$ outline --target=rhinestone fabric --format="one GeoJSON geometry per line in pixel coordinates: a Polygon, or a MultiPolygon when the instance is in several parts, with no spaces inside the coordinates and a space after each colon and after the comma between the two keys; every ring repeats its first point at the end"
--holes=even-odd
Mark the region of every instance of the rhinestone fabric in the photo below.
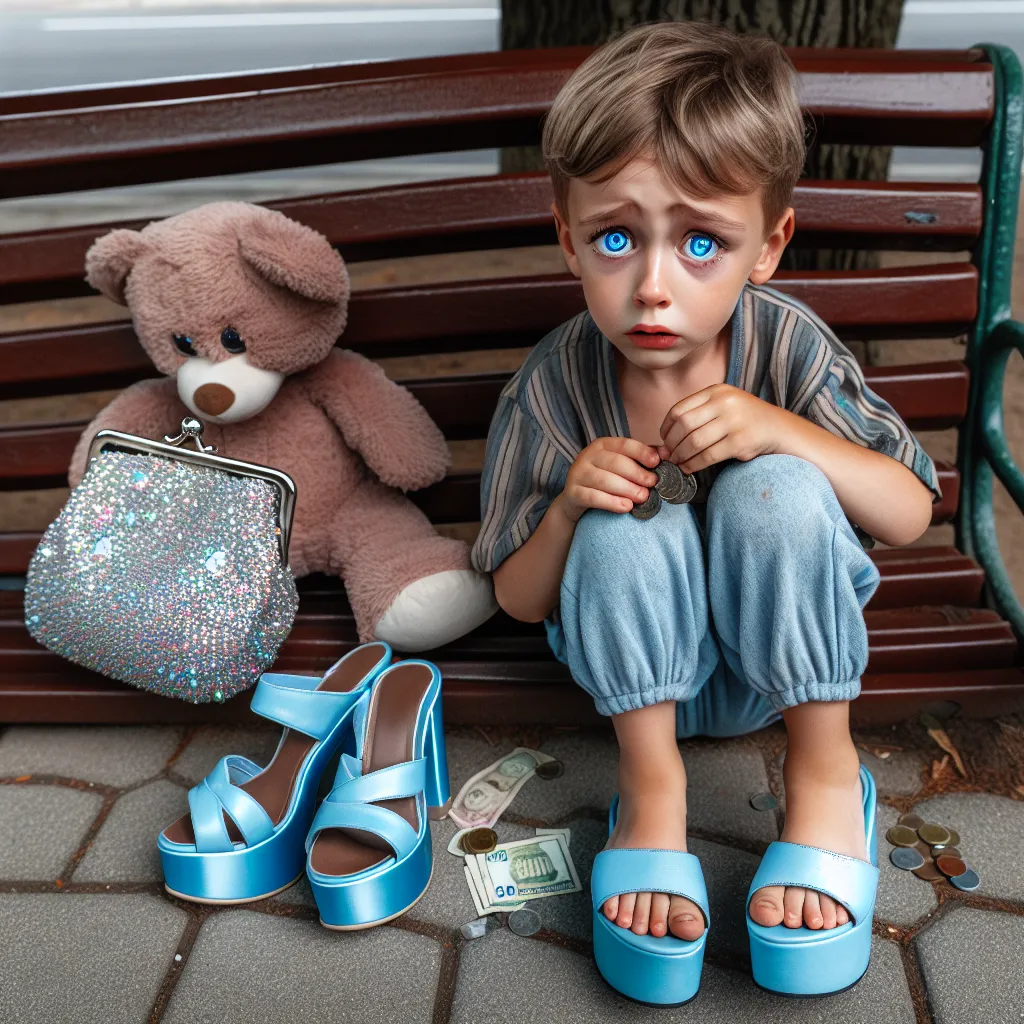
{"type": "Polygon", "coordinates": [[[75,663],[134,686],[195,703],[220,702],[255,684],[260,674],[271,666],[293,622],[299,601],[293,576],[279,556],[276,489],[266,481],[155,456],[103,451],[93,462],[57,518],[46,531],[29,564],[25,594],[25,626],[39,643],[75,663]]]}

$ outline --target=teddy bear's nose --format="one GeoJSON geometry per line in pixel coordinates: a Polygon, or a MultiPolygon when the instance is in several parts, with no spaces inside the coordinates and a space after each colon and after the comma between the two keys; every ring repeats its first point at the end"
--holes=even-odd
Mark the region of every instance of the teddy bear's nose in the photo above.
{"type": "Polygon", "coordinates": [[[229,409],[235,400],[235,394],[231,389],[219,383],[207,383],[200,386],[193,395],[193,400],[195,404],[201,411],[210,415],[219,415],[229,409]]]}

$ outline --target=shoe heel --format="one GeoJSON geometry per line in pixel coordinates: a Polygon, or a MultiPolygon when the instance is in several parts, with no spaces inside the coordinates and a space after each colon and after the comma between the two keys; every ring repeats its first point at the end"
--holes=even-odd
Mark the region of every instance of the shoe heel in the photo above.
{"type": "Polygon", "coordinates": [[[446,816],[452,801],[450,790],[447,759],[443,725],[441,696],[439,692],[430,711],[426,730],[425,743],[425,755],[427,759],[427,779],[424,792],[428,809],[428,817],[432,820],[440,820],[446,816]]]}

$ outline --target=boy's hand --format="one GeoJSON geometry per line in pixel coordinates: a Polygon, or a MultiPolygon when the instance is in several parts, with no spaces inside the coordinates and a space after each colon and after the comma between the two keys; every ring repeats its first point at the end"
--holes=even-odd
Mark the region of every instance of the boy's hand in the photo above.
{"type": "Polygon", "coordinates": [[[629,512],[634,504],[647,500],[649,491],[657,482],[657,475],[650,470],[660,462],[657,450],[632,438],[606,437],[597,439],[579,453],[568,472],[565,485],[559,497],[565,515],[575,524],[589,507],[620,513],[629,512]]]}
{"type": "Polygon", "coordinates": [[[664,420],[661,429],[663,444],[658,450],[659,457],[677,463],[685,473],[693,473],[713,464],[730,459],[747,461],[759,455],[777,451],[786,427],[786,417],[792,415],[744,390],[725,384],[714,384],[691,395],[672,406],[664,420]]]}

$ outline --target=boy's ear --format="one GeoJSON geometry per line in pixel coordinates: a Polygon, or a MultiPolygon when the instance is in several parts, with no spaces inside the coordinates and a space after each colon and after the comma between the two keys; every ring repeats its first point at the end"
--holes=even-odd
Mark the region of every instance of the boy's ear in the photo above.
{"type": "Polygon", "coordinates": [[[764,243],[759,257],[749,275],[749,280],[754,284],[763,284],[770,280],[774,274],[783,253],[793,234],[795,223],[794,208],[788,207],[781,216],[764,243]]]}
{"type": "Polygon", "coordinates": [[[579,262],[572,242],[567,218],[563,217],[556,202],[553,202],[550,208],[554,218],[559,243],[568,267],[573,275],[580,279],[579,262]]]}

